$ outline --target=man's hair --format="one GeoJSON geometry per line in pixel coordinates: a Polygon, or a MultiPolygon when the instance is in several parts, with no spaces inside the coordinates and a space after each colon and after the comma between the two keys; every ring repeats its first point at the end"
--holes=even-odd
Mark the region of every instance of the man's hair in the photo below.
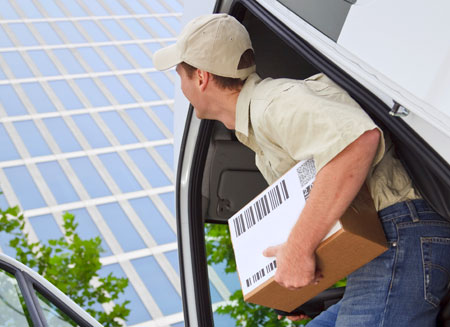
{"type": "MultiPolygon", "coordinates": [[[[211,74],[215,83],[222,89],[237,90],[241,89],[245,81],[238,78],[233,78],[220,76],[213,74],[211,74]]],[[[249,49],[243,53],[241,57],[238,65],[238,69],[243,69],[251,67],[255,64],[255,59],[253,50],[249,49]]],[[[180,63],[186,72],[187,76],[191,79],[194,75],[197,68],[184,62],[180,63]]]]}

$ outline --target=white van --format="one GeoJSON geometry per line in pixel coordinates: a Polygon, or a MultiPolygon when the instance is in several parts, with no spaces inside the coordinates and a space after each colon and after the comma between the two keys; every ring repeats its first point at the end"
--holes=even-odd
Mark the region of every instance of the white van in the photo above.
{"type": "Polygon", "coordinates": [[[101,327],[102,325],[98,322],[79,306],[52,284],[33,270],[14,259],[4,254],[0,253],[0,326],[27,327],[101,327]]]}
{"type": "MultiPolygon", "coordinates": [[[[347,91],[383,129],[390,132],[398,154],[423,197],[442,215],[450,221],[450,40],[449,1],[385,0],[217,0],[214,12],[228,12],[244,24],[249,32],[255,50],[258,75],[262,77],[284,77],[302,79],[319,72],[324,73],[347,91]]],[[[254,165],[254,154],[238,142],[234,134],[217,121],[201,121],[196,118],[191,107],[186,122],[179,160],[176,197],[179,249],[185,319],[186,326],[214,326],[213,322],[205,250],[204,223],[222,224],[267,185],[254,165]]],[[[341,297],[344,290],[335,289],[318,296],[299,310],[313,317],[341,297]]],[[[447,302],[442,304],[439,326],[450,326],[450,307],[447,302]]]]}

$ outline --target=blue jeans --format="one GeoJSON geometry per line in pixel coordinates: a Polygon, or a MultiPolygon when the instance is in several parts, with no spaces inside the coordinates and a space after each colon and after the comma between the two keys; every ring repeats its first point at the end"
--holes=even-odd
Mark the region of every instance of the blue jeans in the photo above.
{"type": "Polygon", "coordinates": [[[365,327],[435,327],[440,301],[450,288],[450,223],[433,211],[424,200],[416,200],[398,203],[380,211],[379,215],[389,244],[389,250],[348,276],[347,286],[343,299],[319,315],[309,323],[307,327],[348,327],[352,326],[365,327]]]}

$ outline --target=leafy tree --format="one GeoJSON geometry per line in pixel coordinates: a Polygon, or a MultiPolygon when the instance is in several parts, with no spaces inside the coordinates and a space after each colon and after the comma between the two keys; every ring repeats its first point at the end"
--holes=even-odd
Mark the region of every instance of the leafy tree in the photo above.
{"type": "MultiPolygon", "coordinates": [[[[271,327],[300,326],[306,324],[307,320],[292,322],[286,319],[279,320],[274,310],[269,308],[245,302],[243,298],[241,290],[238,290],[230,296],[229,303],[218,308],[216,312],[220,314],[229,315],[236,320],[236,326],[257,327],[262,326],[271,327]]],[[[207,259],[209,265],[225,262],[226,265],[225,270],[226,273],[236,273],[236,265],[229,232],[227,225],[213,224],[206,224],[206,234],[207,240],[206,245],[207,259]]]]}
{"type": "Polygon", "coordinates": [[[111,273],[106,277],[99,278],[98,271],[101,267],[100,254],[103,250],[101,246],[101,240],[98,236],[92,239],[82,240],[76,232],[78,224],[74,220],[74,215],[66,212],[63,216],[63,237],[48,241],[48,246],[39,242],[31,243],[24,231],[26,221],[17,206],[4,210],[0,208],[0,230],[10,234],[15,237],[8,243],[16,252],[16,258],[28,267],[36,269],[38,273],[47,279],[95,318],[105,327],[117,327],[122,325],[122,321],[126,319],[130,311],[127,307],[129,301],[125,301],[120,304],[115,303],[111,310],[106,312],[93,309],[96,303],[102,304],[117,300],[128,284],[128,279],[114,277],[111,273]]]}

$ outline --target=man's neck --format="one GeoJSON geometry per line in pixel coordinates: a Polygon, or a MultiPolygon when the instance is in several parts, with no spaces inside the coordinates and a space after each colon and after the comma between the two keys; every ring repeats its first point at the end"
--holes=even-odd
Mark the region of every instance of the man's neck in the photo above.
{"type": "Polygon", "coordinates": [[[211,104],[214,108],[213,113],[214,111],[215,116],[213,119],[221,121],[227,128],[233,130],[235,129],[236,113],[236,106],[238,98],[240,91],[221,90],[215,94],[211,101],[211,104]]]}

